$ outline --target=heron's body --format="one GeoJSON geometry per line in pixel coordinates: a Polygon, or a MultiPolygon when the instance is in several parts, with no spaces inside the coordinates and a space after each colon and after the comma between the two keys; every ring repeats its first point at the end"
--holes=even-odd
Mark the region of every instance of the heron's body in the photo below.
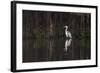
{"type": "Polygon", "coordinates": [[[72,38],[71,32],[68,31],[66,27],[65,32],[66,37],[71,38],[72,38]]]}

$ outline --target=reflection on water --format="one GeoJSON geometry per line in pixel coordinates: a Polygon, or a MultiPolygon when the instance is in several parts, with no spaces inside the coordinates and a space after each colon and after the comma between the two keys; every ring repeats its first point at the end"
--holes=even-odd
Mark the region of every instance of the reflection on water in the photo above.
{"type": "Polygon", "coordinates": [[[65,44],[65,49],[67,52],[68,47],[71,45],[72,39],[66,39],[65,44]]]}
{"type": "Polygon", "coordinates": [[[49,40],[45,39],[39,40],[39,39],[37,40],[33,39],[35,40],[29,39],[31,40],[27,39],[29,40],[24,40],[23,47],[23,62],[36,62],[51,61],[56,61],[71,60],[79,60],[86,59],[90,59],[90,48],[87,44],[86,46],[87,43],[83,43],[81,42],[85,40],[75,39],[77,40],[73,39],[59,38],[61,39],[47,39],[49,40]]]}

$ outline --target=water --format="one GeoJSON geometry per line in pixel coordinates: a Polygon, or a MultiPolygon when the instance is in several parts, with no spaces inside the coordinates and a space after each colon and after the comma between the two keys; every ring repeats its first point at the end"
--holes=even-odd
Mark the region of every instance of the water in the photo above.
{"type": "Polygon", "coordinates": [[[37,40],[33,39],[35,40],[30,39],[24,40],[23,56],[23,62],[37,62],[52,61],[60,61],[75,60],[79,60],[90,59],[90,48],[84,44],[87,44],[84,42],[83,44],[80,42],[84,40],[80,39],[82,40],[78,39],[77,40],[71,39],[62,38],[58,39],[47,39],[37,40]]]}

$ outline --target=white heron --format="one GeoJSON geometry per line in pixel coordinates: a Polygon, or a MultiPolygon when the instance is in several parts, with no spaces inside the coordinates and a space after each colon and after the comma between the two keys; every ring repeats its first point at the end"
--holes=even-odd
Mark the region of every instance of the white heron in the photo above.
{"type": "Polygon", "coordinates": [[[67,25],[63,27],[65,27],[65,34],[67,38],[72,38],[71,32],[69,31],[68,30],[68,26],[67,25]]]}

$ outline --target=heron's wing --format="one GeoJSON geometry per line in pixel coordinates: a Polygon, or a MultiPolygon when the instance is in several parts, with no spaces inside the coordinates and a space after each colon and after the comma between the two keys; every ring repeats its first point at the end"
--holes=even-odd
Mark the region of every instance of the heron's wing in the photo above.
{"type": "Polygon", "coordinates": [[[72,36],[70,32],[68,32],[68,35],[71,39],[72,37],[72,36]]]}

